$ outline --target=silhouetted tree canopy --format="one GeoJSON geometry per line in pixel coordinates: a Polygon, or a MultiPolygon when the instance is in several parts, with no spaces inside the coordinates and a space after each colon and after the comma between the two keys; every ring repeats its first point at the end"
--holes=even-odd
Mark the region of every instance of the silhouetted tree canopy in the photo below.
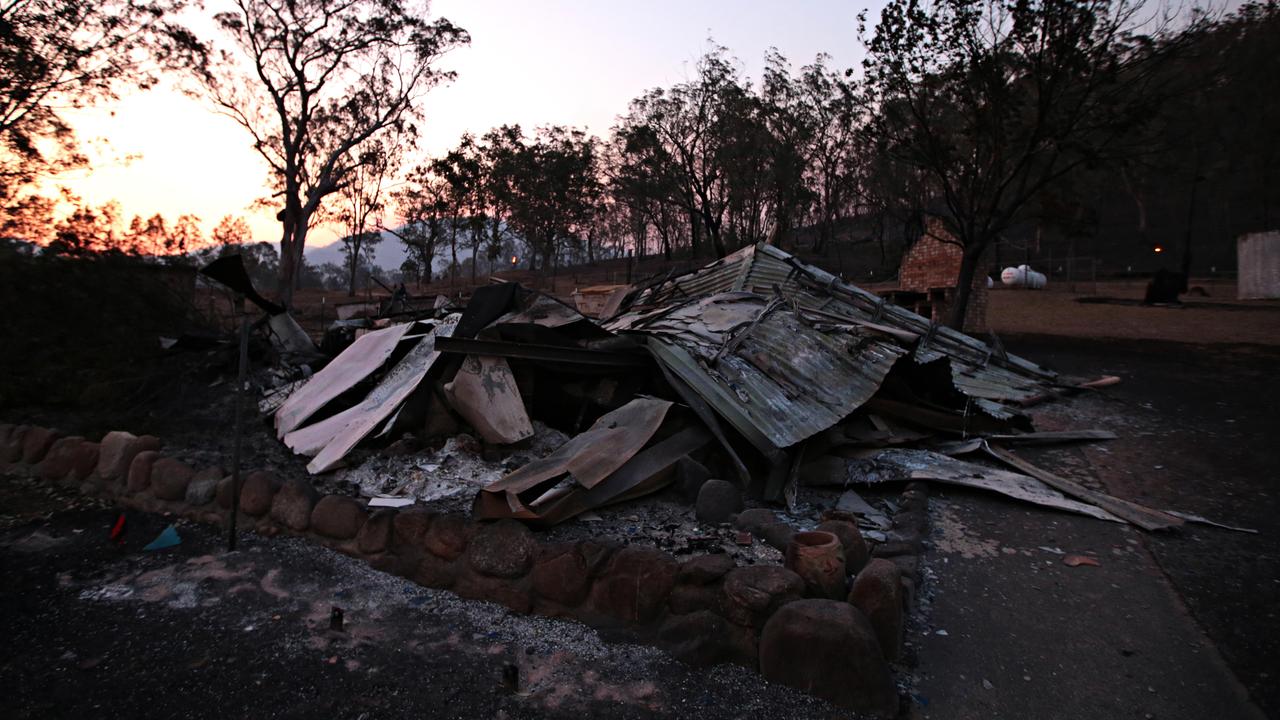
{"type": "Polygon", "coordinates": [[[187,0],[0,0],[0,208],[6,215],[30,213],[32,184],[87,162],[64,115],[66,110],[117,98],[123,87],[149,87],[156,82],[163,61],[181,62],[183,45],[171,42],[174,30],[169,24],[173,14],[185,5],[187,0]]]}
{"type": "Polygon", "coordinates": [[[1036,198],[1074,171],[1120,161],[1143,150],[1129,145],[1138,127],[1150,122],[1170,95],[1158,71],[1164,58],[1173,56],[1188,36],[1171,34],[1161,17],[1143,17],[1144,5],[1123,0],[932,0],[892,0],[884,9],[866,48],[864,88],[868,122],[863,126],[868,145],[888,163],[914,175],[921,182],[900,186],[917,213],[941,223],[939,239],[960,244],[964,250],[949,325],[962,325],[974,274],[986,249],[1015,224],[1036,198]],[[1155,36],[1135,35],[1144,28],[1155,36]]]}
{"type": "Polygon", "coordinates": [[[445,52],[469,41],[468,33],[444,19],[429,20],[426,5],[392,0],[234,0],[235,9],[215,16],[223,41],[203,40],[204,61],[192,68],[198,94],[211,100],[219,111],[237,122],[250,133],[255,150],[266,160],[282,226],[280,295],[289,304],[310,226],[325,199],[343,189],[367,160],[366,147],[389,134],[401,136],[400,148],[415,135],[425,92],[453,75],[434,66],[445,52]]]}
{"type": "MultiPolygon", "coordinates": [[[[570,127],[473,129],[433,158],[414,151],[424,92],[453,75],[437,68],[441,55],[470,40],[464,30],[399,0],[236,0],[215,19],[220,38],[204,38],[167,24],[183,0],[110,0],[93,6],[0,0],[0,141],[0,239],[40,241],[58,254],[123,253],[180,260],[206,242],[195,216],[134,218],[125,228],[117,205],[92,206],[71,196],[56,200],[19,191],[36,176],[78,163],[76,145],[52,98],[76,104],[112,97],[125,82],[148,86],[161,63],[196,57],[184,71],[194,91],[244,127],[270,168],[271,205],[281,221],[280,288],[285,301],[299,284],[355,287],[356,275],[369,272],[369,250],[385,230],[409,252],[399,277],[429,283],[441,254],[451,281],[512,265],[553,272],[561,265],[623,255],[719,256],[765,241],[819,253],[874,242],[891,274],[896,252],[929,230],[965,248],[952,324],[963,318],[970,281],[998,253],[1064,252],[1165,259],[1179,246],[1185,272],[1193,255],[1229,265],[1238,233],[1275,228],[1280,195],[1275,178],[1280,162],[1280,11],[1275,0],[1250,3],[1225,16],[1188,12],[1170,16],[1143,0],[891,0],[877,17],[859,21],[867,58],[860,69],[834,69],[824,54],[797,69],[777,50],[766,52],[759,78],[749,78],[728,49],[712,44],[686,80],[642,91],[622,112],[604,140],[570,127]],[[310,227],[338,223],[348,253],[346,267],[309,267],[303,254],[310,227]],[[43,33],[42,29],[84,26],[83,33],[43,33]]],[[[225,217],[210,237],[218,253],[250,243],[244,222],[225,217]]]]}

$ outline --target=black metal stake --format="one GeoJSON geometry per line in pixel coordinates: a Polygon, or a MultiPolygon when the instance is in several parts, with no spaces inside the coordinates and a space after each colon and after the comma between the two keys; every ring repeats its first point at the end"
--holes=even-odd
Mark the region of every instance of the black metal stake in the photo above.
{"type": "Polygon", "coordinates": [[[236,550],[237,528],[237,520],[239,508],[241,485],[242,412],[248,363],[249,320],[246,314],[242,320],[240,332],[238,377],[235,400],[234,419],[234,439],[232,463],[232,494],[228,538],[228,552],[236,550]]]}

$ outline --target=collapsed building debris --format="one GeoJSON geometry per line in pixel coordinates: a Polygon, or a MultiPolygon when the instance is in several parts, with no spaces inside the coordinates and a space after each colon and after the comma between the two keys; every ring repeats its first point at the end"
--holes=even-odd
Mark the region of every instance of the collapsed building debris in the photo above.
{"type": "Polygon", "coordinates": [[[593,319],[555,298],[505,282],[476,289],[463,311],[369,329],[275,409],[276,434],[289,448],[310,458],[311,473],[332,472],[360,443],[387,444],[408,432],[430,441],[428,427],[470,426],[486,448],[522,448],[539,420],[571,436],[562,446],[515,469],[476,492],[472,513],[479,518],[514,518],[543,527],[671,484],[681,461],[697,464],[715,477],[732,478],[749,495],[793,507],[801,487],[925,479],[980,488],[1038,504],[1151,529],[1177,527],[1184,519],[1084,488],[1033,466],[1004,446],[1102,440],[1115,436],[1103,430],[1036,432],[1021,407],[1089,387],[903,309],[768,245],[752,246],[693,271],[630,289],[611,289],[608,303],[592,307],[593,319]],[[976,451],[1012,469],[991,468],[951,457],[976,451]]]}
{"type": "MultiPolygon", "coordinates": [[[[333,469],[362,440],[381,426],[380,435],[385,435],[394,424],[400,408],[416,390],[441,354],[435,347],[435,337],[451,334],[458,322],[458,316],[454,315],[434,325],[418,336],[416,345],[388,371],[360,402],[320,421],[295,429],[282,437],[284,443],[297,453],[314,457],[307,469],[314,474],[333,469]]],[[[287,400],[282,410],[290,406],[287,400]]]]}
{"type": "Polygon", "coordinates": [[[320,354],[315,344],[303,329],[285,308],[265,298],[255,289],[239,254],[232,254],[217,259],[201,269],[200,273],[221,283],[263,310],[267,314],[261,323],[268,338],[278,354],[299,363],[317,359],[320,354]]]}
{"type": "Polygon", "coordinates": [[[698,426],[686,427],[646,447],[663,426],[672,407],[672,402],[648,398],[639,398],[602,417],[587,431],[575,437],[546,458],[534,461],[482,490],[476,497],[472,515],[484,519],[513,518],[530,521],[536,525],[552,525],[594,508],[652,493],[672,482],[677,461],[708,443],[709,435],[698,426]]]}
{"type": "Polygon", "coordinates": [[[861,483],[874,483],[890,481],[926,480],[991,491],[1046,507],[1074,512],[1104,520],[1118,521],[1117,517],[1096,506],[1069,498],[1034,478],[1026,475],[957,460],[948,456],[926,450],[897,448],[876,451],[863,460],[850,463],[848,468],[849,478],[861,483]]]}
{"type": "MultiPolygon", "coordinates": [[[[479,288],[461,310],[444,304],[401,322],[376,317],[354,331],[349,345],[305,380],[279,385],[262,404],[283,444],[306,457],[318,483],[257,470],[244,481],[142,449],[116,486],[142,507],[252,520],[261,533],[306,533],[378,566],[464,597],[499,601],[518,613],[561,614],[615,629],[649,633],[678,657],[701,663],[736,661],[825,696],[848,690],[851,704],[876,694],[889,717],[898,709],[887,664],[902,656],[902,614],[933,570],[920,564],[930,517],[926,480],[970,487],[1090,517],[1162,530],[1198,518],[1156,510],[1108,496],[1043,470],[1007,447],[1113,439],[1105,430],[1037,432],[1022,407],[1082,387],[1026,361],[913,316],[765,245],[619,295],[593,320],[557,299],[506,282],[479,288]],[[814,645],[834,639],[813,663],[830,676],[819,686],[784,671],[814,645]],[[905,482],[901,496],[883,494],[877,483],[905,482]],[[609,507],[672,487],[653,502],[609,507]],[[859,657],[863,666],[829,662],[830,657],[859,657]],[[787,503],[787,513],[760,506],[760,501],[787,503]]],[[[46,437],[26,427],[18,444],[0,427],[5,458],[27,457],[28,444],[49,445],[35,473],[97,489],[87,478],[113,443],[46,437]]]]}

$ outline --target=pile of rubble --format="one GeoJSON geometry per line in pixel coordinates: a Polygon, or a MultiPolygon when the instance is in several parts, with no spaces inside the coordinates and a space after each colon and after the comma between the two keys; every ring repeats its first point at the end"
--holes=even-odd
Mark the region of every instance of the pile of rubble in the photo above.
{"type": "MultiPolygon", "coordinates": [[[[256,374],[273,385],[259,405],[283,445],[303,457],[314,479],[262,469],[239,475],[239,437],[229,478],[219,466],[159,452],[160,439],[113,431],[96,443],[43,427],[0,425],[0,469],[66,484],[132,507],[214,523],[247,523],[263,535],[303,534],[427,586],[533,613],[570,618],[656,644],[692,664],[738,663],[846,707],[884,717],[899,715],[891,666],[904,658],[904,619],[929,571],[919,561],[928,522],[928,481],[980,488],[1045,506],[1156,530],[1196,519],[1111,497],[1041,469],[1010,449],[1019,445],[1114,438],[1102,430],[1036,432],[1024,407],[1099,384],[1074,382],[891,304],[767,245],[745,249],[698,270],[611,293],[593,318],[552,297],[505,282],[478,288],[462,308],[442,299],[418,310],[403,298],[377,318],[344,317],[328,335],[329,360],[284,310],[255,295],[240,266],[223,264],[208,273],[260,305],[276,366],[256,374]]],[[[241,331],[241,358],[247,357],[249,332],[241,331]]]]}
{"type": "MultiPolygon", "coordinates": [[[[1153,529],[1178,526],[1184,518],[1098,493],[1042,470],[1007,449],[1016,444],[1107,439],[1102,431],[1036,433],[1023,407],[1091,386],[1067,380],[1035,364],[914,314],[768,245],[759,244],[682,275],[665,277],[612,295],[594,318],[552,297],[507,282],[478,288],[463,309],[439,300],[407,322],[366,321],[352,332],[352,342],[313,376],[276,390],[263,407],[273,412],[275,433],[292,451],[310,458],[307,468],[313,475],[339,472],[375,504],[394,505],[467,493],[476,519],[512,518],[543,528],[668,487],[722,477],[752,500],[795,508],[803,486],[875,484],[887,480],[928,480],[982,488],[1042,505],[1153,529]],[[424,449],[343,469],[370,448],[406,448],[424,449]],[[1010,469],[956,460],[963,454],[979,454],[1010,469]],[[459,454],[457,437],[480,447],[459,454]],[[467,466],[476,455],[490,462],[467,466]]],[[[862,509],[863,527],[875,527],[874,512],[862,509]]]]}

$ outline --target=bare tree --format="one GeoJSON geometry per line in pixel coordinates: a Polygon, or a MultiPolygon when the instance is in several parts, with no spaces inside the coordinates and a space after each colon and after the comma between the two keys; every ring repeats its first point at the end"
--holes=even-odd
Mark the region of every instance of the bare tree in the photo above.
{"type": "Polygon", "coordinates": [[[852,81],[845,75],[826,68],[828,57],[820,54],[812,64],[802,68],[800,76],[794,81],[799,113],[808,118],[810,132],[804,149],[806,182],[810,190],[809,219],[816,226],[812,246],[813,251],[823,251],[833,239],[836,220],[855,214],[866,186],[860,175],[865,168],[866,155],[858,143],[857,129],[861,123],[852,81]]]}
{"type": "Polygon", "coordinates": [[[406,183],[393,193],[394,199],[401,223],[397,229],[382,225],[382,229],[399,239],[418,266],[418,283],[431,282],[436,251],[444,237],[444,223],[449,210],[448,187],[444,180],[432,174],[430,164],[414,168],[406,183]]]}
{"type": "Polygon", "coordinates": [[[668,89],[656,88],[633,100],[615,132],[625,138],[625,155],[634,167],[647,169],[652,177],[648,185],[675,193],[689,215],[693,252],[697,255],[700,230],[705,230],[716,255],[721,258],[729,252],[722,235],[730,198],[726,182],[728,150],[734,139],[723,131],[735,127],[730,120],[730,109],[746,92],[726,48],[716,46],[697,63],[697,77],[668,89]]]}
{"type": "Polygon", "coordinates": [[[271,187],[283,208],[277,215],[282,224],[280,295],[286,306],[291,300],[311,220],[327,197],[343,189],[366,158],[360,150],[388,133],[414,134],[424,92],[454,75],[433,67],[445,52],[470,40],[466,32],[444,19],[429,21],[425,6],[412,6],[400,0],[234,0],[235,10],[216,14],[215,20],[234,50],[204,44],[206,61],[193,68],[197,92],[251,133],[254,148],[271,167],[271,187]]]}
{"type": "Polygon", "coordinates": [[[388,151],[384,143],[378,141],[373,143],[354,164],[355,169],[341,191],[342,205],[338,214],[340,221],[346,230],[346,235],[341,239],[348,266],[348,296],[354,296],[357,270],[362,256],[372,258],[372,251],[382,238],[380,231],[376,229],[381,226],[380,216],[384,209],[384,192],[387,178],[395,172],[396,153],[388,151]]]}
{"type": "MultiPolygon", "coordinates": [[[[949,326],[962,327],[974,278],[984,251],[1015,224],[1039,194],[1077,169],[1112,162],[1125,153],[1135,126],[1149,119],[1164,97],[1156,82],[1161,61],[1178,47],[1173,38],[1164,36],[1165,21],[1156,15],[1144,29],[1141,0],[1031,0],[1007,4],[998,0],[892,0],[883,10],[864,63],[868,112],[867,141],[892,165],[923,180],[928,192],[919,211],[941,223],[940,239],[961,245],[963,254],[949,326]],[[1136,35],[1141,29],[1157,33],[1155,39],[1136,35]]],[[[918,192],[914,183],[903,183],[895,189],[918,192]]]]}

